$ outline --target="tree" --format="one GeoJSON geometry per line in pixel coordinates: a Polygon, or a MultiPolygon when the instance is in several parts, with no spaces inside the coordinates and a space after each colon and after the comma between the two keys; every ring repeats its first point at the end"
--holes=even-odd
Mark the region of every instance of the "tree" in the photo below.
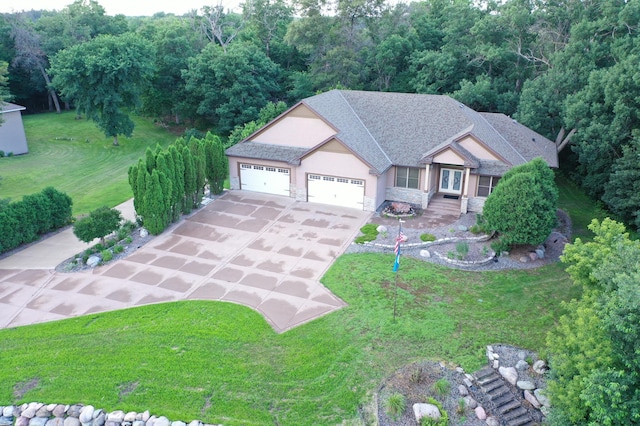
{"type": "MultiPolygon", "coordinates": [[[[10,100],[10,94],[8,88],[8,63],[0,60],[0,109],[6,101],[10,100]]],[[[0,114],[0,126],[3,122],[3,118],[0,114]]]]}
{"type": "Polygon", "coordinates": [[[81,241],[88,243],[99,237],[104,245],[104,237],[117,230],[122,220],[122,214],[116,209],[112,209],[106,206],[102,206],[92,212],[87,216],[78,220],[74,225],[73,232],[81,241]]]}
{"type": "Polygon", "coordinates": [[[548,236],[556,224],[556,219],[558,192],[553,179],[553,174],[542,159],[535,159],[528,163],[515,167],[504,175],[494,190],[486,200],[483,210],[483,219],[488,229],[499,233],[500,241],[505,245],[530,244],[534,245],[542,243],[548,236]]]}
{"type": "Polygon", "coordinates": [[[550,418],[553,424],[596,424],[617,425],[640,424],[640,305],[640,275],[637,266],[640,261],[640,242],[631,240],[623,225],[608,218],[600,222],[594,219],[588,228],[595,233],[594,241],[584,242],[578,238],[573,244],[566,246],[562,261],[568,264],[567,270],[574,282],[583,286],[584,295],[581,300],[571,302],[568,306],[568,313],[560,319],[560,325],[550,333],[547,340],[552,376],[549,386],[553,406],[550,418]]]}
{"type": "Polygon", "coordinates": [[[152,46],[146,41],[130,33],[120,36],[102,35],[88,42],[61,51],[52,60],[53,85],[58,88],[64,97],[73,101],[80,112],[87,114],[108,137],[113,137],[113,144],[118,146],[118,135],[132,136],[134,124],[125,109],[137,106],[141,93],[153,74],[154,68],[154,54],[152,46]]]}
{"type": "Polygon", "coordinates": [[[223,145],[219,137],[207,132],[206,138],[203,140],[206,163],[206,175],[211,194],[222,194],[224,181],[228,175],[228,164],[223,145]]]}

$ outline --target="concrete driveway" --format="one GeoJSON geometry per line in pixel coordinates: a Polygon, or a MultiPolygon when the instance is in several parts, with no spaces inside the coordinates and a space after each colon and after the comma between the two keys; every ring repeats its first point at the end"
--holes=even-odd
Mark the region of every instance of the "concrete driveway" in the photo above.
{"type": "Polygon", "coordinates": [[[127,258],[88,272],[74,273],[59,273],[49,269],[7,268],[5,259],[5,268],[0,270],[0,327],[5,328],[54,320],[154,303],[182,300],[218,300],[246,305],[261,313],[277,332],[284,331],[341,308],[346,304],[320,284],[319,280],[335,259],[346,249],[372,214],[351,209],[316,204],[296,202],[289,198],[242,191],[231,191],[156,238],[127,258]]]}

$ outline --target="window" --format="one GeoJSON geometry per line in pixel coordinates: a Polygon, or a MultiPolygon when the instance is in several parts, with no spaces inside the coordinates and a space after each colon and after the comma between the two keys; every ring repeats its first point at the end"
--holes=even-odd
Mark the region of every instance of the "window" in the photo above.
{"type": "Polygon", "coordinates": [[[400,167],[396,167],[396,179],[395,186],[398,187],[417,189],[419,188],[419,181],[420,169],[416,168],[400,167]]]}
{"type": "Polygon", "coordinates": [[[479,181],[478,186],[477,195],[481,197],[487,197],[493,190],[498,183],[501,177],[495,176],[479,176],[479,181]]]}

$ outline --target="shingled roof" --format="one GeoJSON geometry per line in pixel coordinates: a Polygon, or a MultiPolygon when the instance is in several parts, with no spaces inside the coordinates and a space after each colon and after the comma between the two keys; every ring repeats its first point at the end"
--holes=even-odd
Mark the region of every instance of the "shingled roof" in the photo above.
{"type": "MultiPolygon", "coordinates": [[[[401,93],[333,90],[300,101],[338,130],[335,137],[370,165],[374,174],[381,174],[392,166],[421,167],[431,154],[453,144],[463,135],[470,135],[481,141],[506,161],[502,165],[476,159],[465,150],[465,157],[472,157],[469,166],[501,174],[512,166],[524,163],[538,156],[543,157],[551,167],[557,167],[557,156],[554,143],[502,114],[478,113],[448,96],[401,93]]],[[[229,155],[269,159],[275,159],[273,155],[267,155],[268,147],[261,147],[259,154],[254,142],[245,141],[227,150],[229,155]]],[[[291,157],[284,155],[282,161],[291,161],[291,157]]],[[[453,148],[457,151],[464,149],[456,144],[453,148]]],[[[273,146],[274,151],[281,148],[273,146]]]]}

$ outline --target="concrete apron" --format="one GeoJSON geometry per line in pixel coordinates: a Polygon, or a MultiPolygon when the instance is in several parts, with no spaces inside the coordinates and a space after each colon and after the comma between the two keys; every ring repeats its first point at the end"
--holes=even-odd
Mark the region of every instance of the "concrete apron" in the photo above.
{"type": "Polygon", "coordinates": [[[346,305],[318,281],[336,258],[341,255],[370,217],[370,213],[346,208],[297,202],[290,198],[232,190],[164,233],[125,259],[82,273],[58,273],[49,269],[0,269],[0,327],[6,328],[149,304],[181,300],[208,300],[225,301],[245,305],[261,313],[277,332],[282,332],[341,308],[346,305]]]}

